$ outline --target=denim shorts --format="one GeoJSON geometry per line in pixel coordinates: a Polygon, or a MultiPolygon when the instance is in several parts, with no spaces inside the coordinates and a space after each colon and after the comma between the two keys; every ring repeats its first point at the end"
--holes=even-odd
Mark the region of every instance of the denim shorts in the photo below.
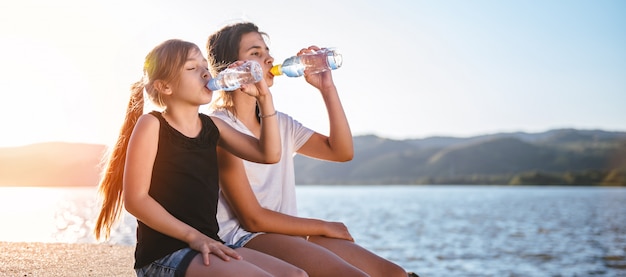
{"type": "Polygon", "coordinates": [[[171,277],[184,276],[187,269],[191,261],[199,252],[196,251],[190,248],[183,248],[149,264],[142,268],[136,269],[135,270],[138,277],[150,276],[151,277],[171,277]]]}
{"type": "Polygon", "coordinates": [[[258,235],[265,234],[262,232],[258,232],[260,233],[251,233],[247,234],[242,237],[234,244],[228,246],[234,249],[242,247],[244,247],[247,243],[258,235]]]}

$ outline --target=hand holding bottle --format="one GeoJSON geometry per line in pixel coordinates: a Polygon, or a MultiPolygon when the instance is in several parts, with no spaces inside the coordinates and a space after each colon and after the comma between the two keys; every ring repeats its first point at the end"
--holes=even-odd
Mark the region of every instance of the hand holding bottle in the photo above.
{"type": "Polygon", "coordinates": [[[334,70],[341,67],[343,61],[342,56],[336,48],[321,48],[321,49],[312,46],[306,49],[302,49],[297,56],[293,56],[287,59],[281,64],[273,66],[270,71],[274,76],[285,75],[289,77],[299,77],[305,74],[308,75],[315,74],[331,70],[334,70]]]}

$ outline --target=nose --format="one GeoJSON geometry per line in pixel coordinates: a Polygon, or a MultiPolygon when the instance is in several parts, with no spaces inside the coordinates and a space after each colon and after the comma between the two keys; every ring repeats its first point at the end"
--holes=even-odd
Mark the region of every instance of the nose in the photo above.
{"type": "Polygon", "coordinates": [[[265,62],[267,63],[265,64],[273,65],[274,61],[274,58],[270,55],[268,55],[268,57],[265,62]]]}
{"type": "Polygon", "coordinates": [[[212,78],[212,77],[208,69],[205,69],[202,75],[203,80],[204,79],[208,79],[207,80],[212,78]]]}

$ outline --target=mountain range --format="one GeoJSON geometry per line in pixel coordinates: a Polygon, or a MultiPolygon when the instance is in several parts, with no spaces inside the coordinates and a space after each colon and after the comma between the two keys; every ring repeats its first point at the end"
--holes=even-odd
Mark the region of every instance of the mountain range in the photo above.
{"type": "Polygon", "coordinates": [[[334,163],[321,161],[296,155],[296,183],[301,184],[506,184],[515,185],[522,184],[589,185],[597,184],[610,185],[626,185],[626,132],[614,132],[598,130],[557,129],[539,133],[501,133],[464,138],[450,137],[432,137],[421,139],[395,140],[372,136],[360,136],[354,138],[355,155],[352,161],[344,163],[334,163]]]}
{"type": "Polygon", "coordinates": [[[94,186],[98,184],[101,170],[101,161],[107,148],[103,145],[93,144],[58,142],[46,142],[16,147],[0,148],[0,186],[94,186]]]}
{"type": "MultiPolygon", "coordinates": [[[[354,136],[355,155],[352,161],[341,163],[322,161],[296,155],[296,184],[459,184],[540,185],[609,185],[626,186],[626,132],[618,132],[598,130],[557,129],[539,133],[501,133],[463,138],[453,137],[432,137],[421,139],[396,140],[370,135],[354,136]]],[[[16,147],[0,148],[0,186],[97,186],[102,168],[102,161],[107,149],[105,145],[61,142],[49,142],[16,147]]]]}

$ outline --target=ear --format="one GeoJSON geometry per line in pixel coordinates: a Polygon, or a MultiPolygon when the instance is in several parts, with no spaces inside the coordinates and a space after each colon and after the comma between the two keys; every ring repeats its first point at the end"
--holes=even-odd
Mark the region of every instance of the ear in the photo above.
{"type": "Polygon", "coordinates": [[[166,82],[161,80],[157,80],[154,82],[154,86],[158,92],[163,94],[168,95],[172,94],[171,85],[166,82]]]}

